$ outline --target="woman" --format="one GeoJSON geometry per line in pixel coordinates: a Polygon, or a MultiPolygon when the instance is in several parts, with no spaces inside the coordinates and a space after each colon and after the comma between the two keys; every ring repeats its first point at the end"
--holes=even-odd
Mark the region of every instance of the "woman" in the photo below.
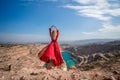
{"type": "Polygon", "coordinates": [[[52,25],[49,29],[49,33],[50,33],[51,40],[50,44],[47,45],[49,46],[47,46],[41,50],[38,54],[39,59],[43,61],[48,63],[52,63],[56,66],[60,66],[63,62],[64,64],[64,62],[61,55],[59,47],[57,40],[58,39],[59,31],[56,27],[57,26],[52,25]],[[52,30],[54,28],[57,30],[52,30]]]}

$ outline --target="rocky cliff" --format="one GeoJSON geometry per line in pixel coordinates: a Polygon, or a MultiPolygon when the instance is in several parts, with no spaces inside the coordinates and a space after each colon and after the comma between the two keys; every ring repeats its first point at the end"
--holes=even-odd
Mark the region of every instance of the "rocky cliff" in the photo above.
{"type": "MultiPolygon", "coordinates": [[[[39,60],[37,56],[38,52],[44,47],[48,44],[1,44],[0,47],[0,80],[120,80],[120,65],[119,67],[120,61],[119,53],[120,51],[114,52],[114,54],[109,54],[95,53],[91,55],[79,55],[76,53],[71,51],[71,56],[72,58],[77,60],[77,66],[72,66],[66,71],[64,71],[65,66],[63,65],[59,66],[61,67],[56,67],[52,69],[46,69],[44,66],[45,63],[39,60]]],[[[68,51],[72,50],[71,48],[72,47],[68,45],[66,48],[65,46],[61,46],[61,50],[64,51],[65,51],[67,47],[69,49],[68,51]]],[[[74,50],[75,48],[72,49],[74,50]]]]}

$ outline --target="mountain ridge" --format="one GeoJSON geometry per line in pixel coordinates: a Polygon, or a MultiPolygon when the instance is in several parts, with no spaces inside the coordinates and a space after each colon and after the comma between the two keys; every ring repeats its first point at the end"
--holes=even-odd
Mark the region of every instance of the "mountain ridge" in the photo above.
{"type": "Polygon", "coordinates": [[[83,40],[78,40],[69,42],[65,42],[68,44],[77,45],[84,45],[96,43],[98,44],[102,44],[108,42],[115,41],[119,41],[120,39],[87,39],[83,40]]]}

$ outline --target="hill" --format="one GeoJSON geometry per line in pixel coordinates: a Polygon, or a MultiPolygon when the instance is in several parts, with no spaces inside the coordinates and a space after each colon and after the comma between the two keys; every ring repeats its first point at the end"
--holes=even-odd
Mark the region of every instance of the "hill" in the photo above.
{"type": "Polygon", "coordinates": [[[52,69],[48,69],[45,67],[44,66],[45,63],[41,61],[37,58],[37,55],[40,50],[48,44],[0,44],[0,80],[120,80],[120,65],[119,67],[120,61],[120,41],[111,41],[113,42],[109,42],[102,44],[91,44],[82,46],[80,45],[75,46],[67,44],[68,45],[62,45],[60,46],[62,51],[67,51],[71,53],[71,55],[70,53],[72,59],[76,60],[76,66],[72,66],[65,71],[64,70],[65,66],[66,67],[63,63],[60,67],[56,67],[52,69]]]}
{"type": "Polygon", "coordinates": [[[104,43],[113,41],[120,40],[120,39],[84,39],[86,40],[81,40],[71,41],[63,42],[63,44],[66,43],[66,44],[75,45],[86,45],[95,43],[98,44],[104,44],[104,43]]]}

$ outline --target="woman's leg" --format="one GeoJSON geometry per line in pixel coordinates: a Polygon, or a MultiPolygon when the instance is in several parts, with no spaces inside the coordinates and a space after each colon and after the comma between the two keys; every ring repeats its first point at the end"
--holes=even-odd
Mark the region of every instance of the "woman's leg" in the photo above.
{"type": "Polygon", "coordinates": [[[55,67],[54,62],[55,61],[51,58],[50,57],[47,67],[47,69],[51,69],[55,67]]]}

